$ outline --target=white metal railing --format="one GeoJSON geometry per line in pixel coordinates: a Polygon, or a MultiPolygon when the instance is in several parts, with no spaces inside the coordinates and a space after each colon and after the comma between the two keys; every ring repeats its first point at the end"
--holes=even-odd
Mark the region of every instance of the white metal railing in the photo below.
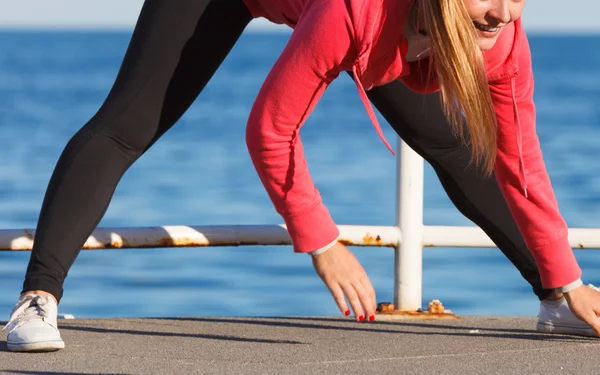
{"type": "MultiPolygon", "coordinates": [[[[422,247],[497,247],[480,228],[473,226],[423,226],[423,187],[424,160],[403,142],[398,140],[400,154],[397,164],[399,178],[397,184],[397,210],[395,226],[374,226],[340,225],[340,241],[349,246],[395,247],[394,282],[394,306],[399,310],[416,310],[421,307],[422,293],[422,247]]],[[[292,245],[284,225],[240,225],[226,226],[173,226],[130,228],[97,228],[84,245],[84,249],[118,249],[220,246],[272,245],[292,245]]],[[[31,250],[35,231],[22,228],[21,230],[0,230],[0,250],[31,250]]],[[[600,228],[596,229],[570,228],[569,233],[569,240],[572,247],[578,249],[600,249],[600,228]]]]}

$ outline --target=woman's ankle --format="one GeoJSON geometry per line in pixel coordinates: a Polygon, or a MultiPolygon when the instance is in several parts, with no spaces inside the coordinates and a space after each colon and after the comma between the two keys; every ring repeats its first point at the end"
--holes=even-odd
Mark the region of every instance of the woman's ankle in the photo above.
{"type": "Polygon", "coordinates": [[[58,301],[57,300],[52,294],[42,290],[33,290],[29,291],[25,291],[19,296],[22,297],[28,294],[34,294],[42,296],[47,296],[51,297],[58,305],[58,301]]]}
{"type": "Polygon", "coordinates": [[[553,292],[547,296],[544,300],[555,301],[563,297],[563,294],[561,293],[553,292]]]}

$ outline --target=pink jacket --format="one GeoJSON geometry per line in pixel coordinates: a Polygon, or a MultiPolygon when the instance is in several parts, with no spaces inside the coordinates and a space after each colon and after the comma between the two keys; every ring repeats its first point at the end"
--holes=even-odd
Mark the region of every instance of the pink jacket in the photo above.
{"type": "MultiPolygon", "coordinates": [[[[296,252],[310,252],[326,246],[338,238],[339,232],[310,177],[299,132],[306,119],[329,84],[344,70],[354,71],[360,96],[378,133],[389,149],[364,90],[399,79],[412,89],[424,93],[438,90],[437,83],[428,81],[423,69],[405,61],[407,42],[403,32],[413,0],[244,0],[254,17],[264,17],[275,23],[287,24],[294,29],[290,40],[264,82],[251,112],[247,128],[247,143],[253,162],[264,185],[277,210],[284,218],[296,252]]],[[[549,288],[564,286],[580,277],[581,272],[567,239],[567,226],[560,213],[545,167],[535,128],[534,90],[530,49],[519,19],[518,20],[503,30],[495,47],[485,53],[487,75],[498,122],[498,152],[495,169],[496,177],[528,246],[538,265],[544,287],[549,288]]]]}

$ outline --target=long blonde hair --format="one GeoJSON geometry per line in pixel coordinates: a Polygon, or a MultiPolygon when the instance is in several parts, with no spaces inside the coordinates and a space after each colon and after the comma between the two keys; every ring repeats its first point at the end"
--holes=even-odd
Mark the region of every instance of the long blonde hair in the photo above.
{"type": "Polygon", "coordinates": [[[415,0],[418,5],[418,13],[429,35],[433,65],[440,84],[443,108],[455,132],[465,141],[469,138],[472,151],[471,161],[476,163],[487,176],[492,174],[496,155],[496,117],[490,94],[482,53],[476,41],[475,27],[462,0],[415,0]]]}

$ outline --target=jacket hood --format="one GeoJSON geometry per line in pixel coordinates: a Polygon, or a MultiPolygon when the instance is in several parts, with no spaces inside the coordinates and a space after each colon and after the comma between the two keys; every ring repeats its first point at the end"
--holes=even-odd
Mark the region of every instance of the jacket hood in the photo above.
{"type": "Polygon", "coordinates": [[[358,92],[370,118],[380,138],[391,153],[395,155],[394,150],[385,138],[370,102],[365,91],[392,81],[407,73],[409,69],[405,56],[408,50],[408,45],[403,33],[404,26],[408,19],[414,0],[375,0],[357,1],[347,0],[347,5],[352,22],[355,45],[357,56],[352,68],[358,92]]]}
{"type": "Polygon", "coordinates": [[[415,0],[368,0],[366,1],[348,1],[348,7],[354,28],[353,32],[357,51],[357,57],[355,65],[360,80],[364,88],[368,90],[375,86],[388,83],[409,72],[408,64],[405,60],[405,56],[408,50],[408,44],[403,34],[403,30],[410,14],[410,10],[415,0]]]}

